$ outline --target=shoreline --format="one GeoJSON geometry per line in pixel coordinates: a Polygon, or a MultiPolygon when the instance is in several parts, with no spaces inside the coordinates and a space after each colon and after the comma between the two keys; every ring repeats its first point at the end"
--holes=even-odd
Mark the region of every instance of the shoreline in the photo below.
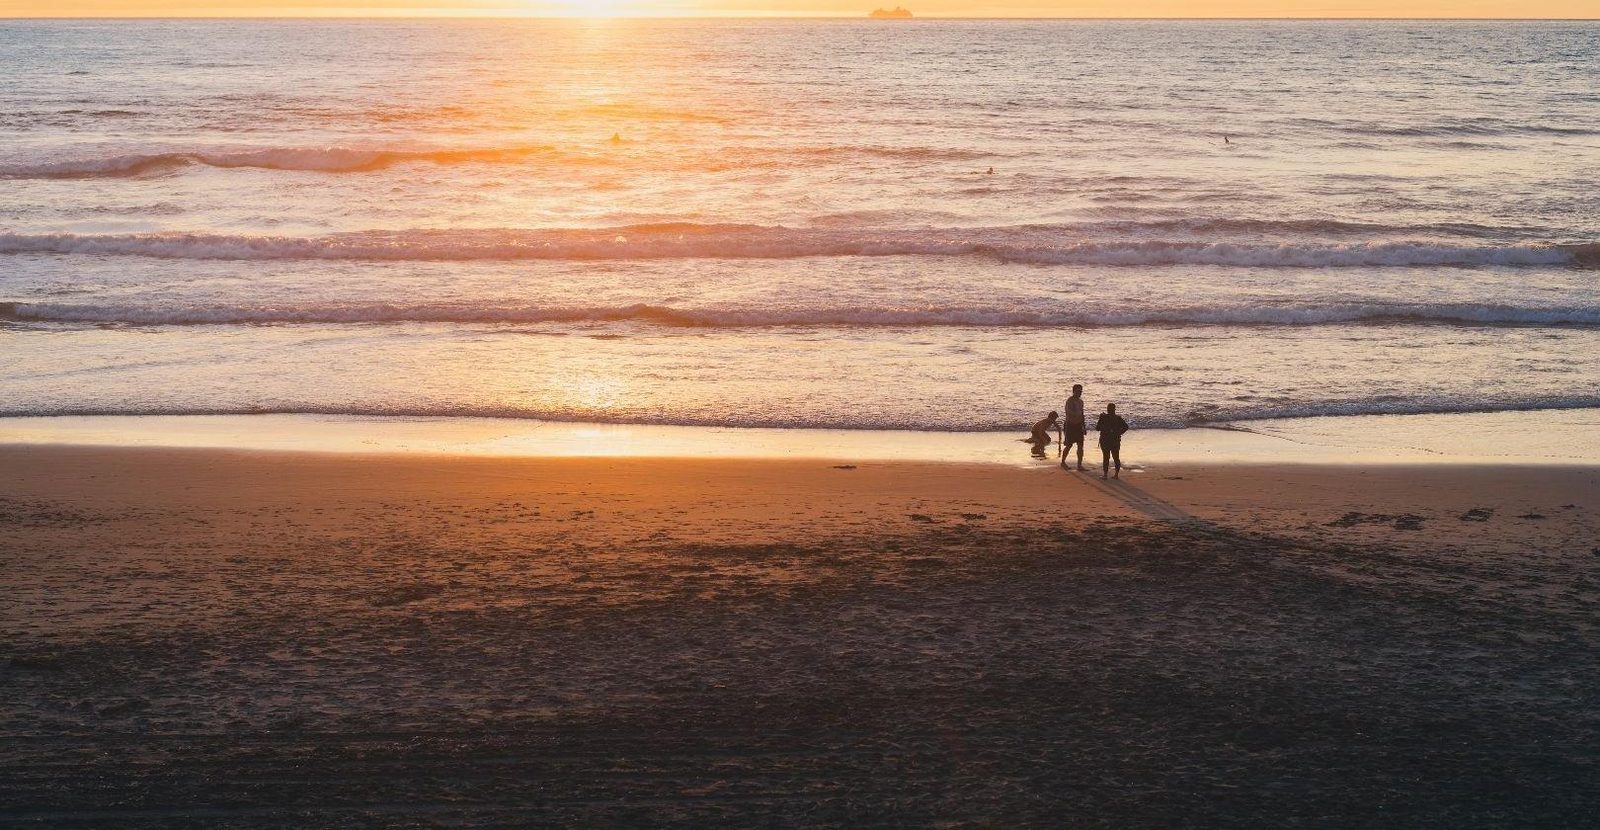
{"type": "MultiPolygon", "coordinates": [[[[961,432],[718,427],[557,422],[499,418],[262,414],[258,415],[0,416],[0,445],[196,448],[330,453],[459,455],[487,457],[559,457],[776,459],[793,458],[1005,464],[1016,466],[1050,466],[1029,456],[1021,432],[961,432]]],[[[1134,471],[1152,464],[1460,464],[1509,463],[1554,466],[1600,465],[1600,409],[1573,409],[1475,413],[1328,416],[1223,423],[1179,429],[1137,429],[1124,442],[1125,463],[1134,471]]],[[[1099,463],[1099,454],[1091,432],[1084,464],[1099,463]]]]}

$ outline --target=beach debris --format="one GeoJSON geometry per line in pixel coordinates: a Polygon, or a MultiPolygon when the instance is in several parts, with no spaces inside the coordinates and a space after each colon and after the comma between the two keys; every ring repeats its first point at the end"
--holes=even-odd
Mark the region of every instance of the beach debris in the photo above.
{"type": "Polygon", "coordinates": [[[1547,518],[1545,515],[1534,512],[1530,512],[1518,516],[1517,518],[1528,520],[1542,520],[1547,518]]]}
{"type": "Polygon", "coordinates": [[[1464,513],[1459,517],[1460,521],[1481,522],[1486,522],[1492,517],[1495,511],[1491,508],[1473,508],[1464,513]]]}
{"type": "Polygon", "coordinates": [[[832,469],[847,470],[852,470],[857,469],[857,465],[845,464],[843,465],[833,465],[832,469]]]}
{"type": "Polygon", "coordinates": [[[926,514],[914,513],[909,515],[909,518],[913,521],[925,523],[939,523],[938,520],[926,514]]]}
{"type": "Polygon", "coordinates": [[[1367,525],[1390,525],[1397,530],[1419,531],[1423,529],[1424,517],[1414,514],[1393,514],[1367,513],[1352,511],[1346,513],[1338,519],[1328,522],[1324,526],[1346,528],[1367,525]]]}
{"type": "Polygon", "coordinates": [[[987,519],[987,515],[982,513],[967,512],[959,514],[962,519],[968,521],[979,521],[987,519]]]}

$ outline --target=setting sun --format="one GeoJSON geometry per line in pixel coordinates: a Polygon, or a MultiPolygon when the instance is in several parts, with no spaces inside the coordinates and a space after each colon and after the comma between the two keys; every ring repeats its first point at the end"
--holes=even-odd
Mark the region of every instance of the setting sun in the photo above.
{"type": "Polygon", "coordinates": [[[530,10],[537,14],[545,14],[551,16],[579,18],[607,18],[645,16],[649,15],[648,0],[541,0],[540,2],[530,3],[530,10]]]}

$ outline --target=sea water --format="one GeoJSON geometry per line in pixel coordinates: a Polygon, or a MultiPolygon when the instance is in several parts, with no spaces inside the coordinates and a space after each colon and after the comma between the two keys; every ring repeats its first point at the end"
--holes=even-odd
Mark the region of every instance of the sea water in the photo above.
{"type": "Polygon", "coordinates": [[[1091,410],[1113,400],[1137,427],[1288,417],[1600,407],[1600,27],[1591,22],[1229,22],[657,20],[655,21],[0,21],[0,415],[234,413],[481,416],[655,424],[951,430],[1015,429],[1060,406],[1067,385],[1085,383],[1091,410]]]}

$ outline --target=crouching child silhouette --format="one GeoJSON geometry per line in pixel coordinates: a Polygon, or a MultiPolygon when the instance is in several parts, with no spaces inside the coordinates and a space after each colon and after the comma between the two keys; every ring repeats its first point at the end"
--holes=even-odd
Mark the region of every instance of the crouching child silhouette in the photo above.
{"type": "Polygon", "coordinates": [[[1029,438],[1024,440],[1031,445],[1031,454],[1035,457],[1042,458],[1046,457],[1045,450],[1053,441],[1049,431],[1057,424],[1059,416],[1057,412],[1052,411],[1044,418],[1034,424],[1029,438]]]}
{"type": "Polygon", "coordinates": [[[1099,441],[1103,457],[1103,478],[1112,477],[1111,470],[1114,462],[1116,472],[1115,477],[1120,478],[1120,447],[1122,436],[1130,428],[1126,421],[1116,413],[1116,404],[1107,404],[1105,412],[1098,416],[1095,428],[1099,433],[1099,441]]]}

